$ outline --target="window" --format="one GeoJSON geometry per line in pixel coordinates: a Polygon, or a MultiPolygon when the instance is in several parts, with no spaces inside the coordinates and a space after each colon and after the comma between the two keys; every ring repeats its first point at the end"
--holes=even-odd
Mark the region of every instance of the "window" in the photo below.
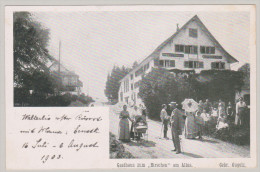
{"type": "Polygon", "coordinates": [[[214,69],[225,69],[225,62],[212,62],[211,64],[211,68],[214,69]]]}
{"type": "Polygon", "coordinates": [[[215,54],[215,47],[205,46],[200,46],[200,50],[201,54],[215,54]]]}
{"type": "Polygon", "coordinates": [[[124,92],[128,92],[129,90],[129,80],[128,79],[124,81],[124,92]]]}
{"type": "Polygon", "coordinates": [[[190,46],[185,46],[185,52],[186,54],[190,54],[190,46]]]}
{"type": "Polygon", "coordinates": [[[198,46],[189,45],[185,45],[185,53],[188,54],[198,54],[198,46]]]}
{"type": "Polygon", "coordinates": [[[160,60],[159,63],[160,67],[164,67],[164,60],[160,60]]]}
{"type": "Polygon", "coordinates": [[[205,54],[206,50],[205,51],[205,46],[200,46],[200,50],[201,54],[205,54]]]}
{"type": "Polygon", "coordinates": [[[180,45],[176,44],[175,47],[175,52],[184,52],[184,45],[180,45]]]}
{"type": "Polygon", "coordinates": [[[203,62],[195,61],[185,61],[184,63],[184,67],[187,68],[204,68],[204,63],[203,62]]]}
{"type": "Polygon", "coordinates": [[[135,89],[134,88],[133,84],[131,84],[131,90],[135,89]]]}
{"type": "Polygon", "coordinates": [[[149,62],[145,65],[144,66],[144,71],[145,71],[149,69],[149,62]]]}
{"type": "Polygon", "coordinates": [[[160,60],[160,66],[163,67],[167,67],[165,68],[170,67],[175,67],[175,60],[160,60]]]}
{"type": "Polygon", "coordinates": [[[122,103],[123,100],[123,92],[120,92],[120,97],[122,103]]]}
{"type": "Polygon", "coordinates": [[[170,67],[175,67],[175,60],[170,60],[170,67]]]}
{"type": "Polygon", "coordinates": [[[133,74],[131,74],[131,80],[133,80],[133,74]]]}
{"type": "Polygon", "coordinates": [[[134,83],[134,89],[138,88],[140,85],[140,81],[138,81],[134,83]]]}
{"type": "Polygon", "coordinates": [[[199,30],[195,29],[190,28],[189,31],[189,36],[195,38],[199,37],[198,36],[198,31],[199,30]]]}

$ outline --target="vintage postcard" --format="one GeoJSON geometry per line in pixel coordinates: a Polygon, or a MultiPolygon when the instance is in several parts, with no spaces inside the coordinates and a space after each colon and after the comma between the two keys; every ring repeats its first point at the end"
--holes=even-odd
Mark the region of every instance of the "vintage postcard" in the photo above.
{"type": "Polygon", "coordinates": [[[257,168],[256,111],[256,10],[255,5],[136,5],[134,6],[5,6],[5,53],[6,101],[6,169],[13,170],[64,169],[117,169],[121,168],[134,169],[219,168],[257,168]]]}

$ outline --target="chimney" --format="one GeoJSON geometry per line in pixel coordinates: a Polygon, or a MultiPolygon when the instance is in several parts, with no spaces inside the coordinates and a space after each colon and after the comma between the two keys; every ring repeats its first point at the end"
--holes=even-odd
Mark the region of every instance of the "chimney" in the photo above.
{"type": "Polygon", "coordinates": [[[177,22],[177,27],[176,31],[179,31],[179,24],[177,22]]]}

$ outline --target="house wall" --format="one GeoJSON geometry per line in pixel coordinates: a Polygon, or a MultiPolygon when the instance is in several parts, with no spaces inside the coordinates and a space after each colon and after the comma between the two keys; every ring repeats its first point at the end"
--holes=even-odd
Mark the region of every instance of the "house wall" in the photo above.
{"type": "Polygon", "coordinates": [[[146,74],[150,72],[151,72],[152,68],[155,67],[154,62],[153,58],[149,59],[147,59],[147,60],[143,62],[143,64],[131,72],[129,76],[128,74],[123,81],[122,79],[120,86],[118,95],[119,101],[119,102],[124,103],[131,105],[135,105],[134,104],[139,106],[139,104],[144,104],[138,95],[139,91],[139,87],[135,87],[135,83],[140,82],[142,78],[143,75],[135,76],[135,72],[139,69],[144,66],[148,63],[149,63],[149,68],[143,73],[146,74]],[[123,88],[125,88],[127,83],[130,83],[129,84],[129,90],[127,91],[123,88]],[[133,89],[131,89],[131,84],[133,84],[133,89]],[[131,74],[133,75],[133,79],[131,79],[131,74]],[[121,94],[123,94],[123,99],[121,98],[121,94]],[[128,102],[127,100],[128,98],[128,102]],[[128,82],[127,81],[128,79],[128,82]]]}
{"type": "Polygon", "coordinates": [[[148,70],[144,72],[147,73],[151,71],[153,67],[158,67],[155,64],[154,59],[165,60],[175,60],[175,67],[167,67],[166,69],[194,70],[198,73],[203,70],[208,70],[212,69],[211,64],[213,62],[225,62],[225,69],[230,69],[230,63],[228,63],[227,59],[224,54],[206,34],[195,21],[193,21],[187,25],[187,27],[182,30],[175,36],[173,40],[169,41],[164,47],[157,52],[153,54],[142,62],[141,65],[136,68],[127,75],[121,82],[119,93],[119,101],[130,105],[137,104],[135,105],[143,104],[141,100],[138,96],[139,88],[131,90],[131,85],[141,80],[142,76],[134,77],[131,81],[131,74],[133,74],[139,69],[149,62],[150,66],[148,70]],[[175,44],[187,45],[191,45],[198,46],[198,54],[187,54],[180,52],[175,52],[175,44]],[[199,61],[204,63],[203,68],[185,68],[184,63],[186,61],[199,61]],[[215,47],[215,54],[201,54],[200,50],[200,46],[208,46],[215,47]],[[197,38],[189,37],[189,28],[198,29],[198,34],[197,38]],[[171,57],[163,56],[162,53],[166,53],[183,54],[183,57],[171,57]],[[221,56],[223,59],[213,59],[203,58],[203,55],[221,56]],[[129,82],[129,89],[130,90],[126,91],[124,89],[127,79],[129,82]],[[123,94],[122,99],[120,94],[123,94]],[[132,98],[134,94],[135,99],[132,98]],[[128,101],[125,100],[128,99],[128,101]]]}
{"type": "Polygon", "coordinates": [[[192,60],[196,61],[196,60],[205,62],[204,63],[204,68],[195,69],[195,72],[199,72],[203,70],[210,70],[211,68],[211,63],[214,62],[225,62],[225,69],[230,69],[230,64],[228,63],[224,53],[217,47],[215,45],[213,41],[205,34],[197,23],[193,21],[185,28],[178,33],[174,39],[164,46],[160,52],[159,60],[175,60],[175,67],[168,68],[171,69],[189,70],[193,68],[185,68],[184,65],[184,61],[192,60]],[[194,45],[198,46],[198,54],[187,54],[175,51],[175,44],[188,45],[194,45]],[[210,46],[215,47],[215,54],[201,54],[200,50],[200,46],[210,46]],[[195,38],[189,36],[189,28],[198,29],[198,36],[199,37],[195,38]],[[185,56],[183,57],[168,57],[162,56],[162,53],[171,53],[182,54],[185,56]],[[201,56],[203,55],[207,55],[222,56],[222,59],[206,59],[201,56]]]}

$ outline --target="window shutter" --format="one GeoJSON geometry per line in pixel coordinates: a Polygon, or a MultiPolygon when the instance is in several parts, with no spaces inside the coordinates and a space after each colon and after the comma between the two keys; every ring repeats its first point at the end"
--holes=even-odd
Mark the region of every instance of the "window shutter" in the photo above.
{"type": "Polygon", "coordinates": [[[204,68],[204,63],[203,62],[199,62],[199,68],[204,68]]]}
{"type": "Polygon", "coordinates": [[[212,47],[212,49],[211,54],[215,54],[215,47],[212,47]]]}
{"type": "Polygon", "coordinates": [[[164,67],[164,60],[160,60],[159,63],[159,65],[160,67],[164,67]]]}
{"type": "Polygon", "coordinates": [[[200,52],[203,54],[205,54],[205,47],[204,46],[200,46],[200,52]]]}
{"type": "Polygon", "coordinates": [[[185,46],[185,52],[186,54],[190,54],[190,46],[185,46]]]}
{"type": "Polygon", "coordinates": [[[179,52],[180,51],[179,47],[180,49],[179,45],[175,45],[175,52],[179,52]]]}
{"type": "Polygon", "coordinates": [[[196,46],[192,47],[194,48],[194,54],[198,54],[198,47],[196,46]]]}
{"type": "Polygon", "coordinates": [[[216,69],[216,63],[214,62],[211,63],[211,68],[214,69],[216,69]]]}
{"type": "Polygon", "coordinates": [[[221,63],[221,69],[225,69],[225,63],[223,63],[225,62],[221,63]]]}
{"type": "Polygon", "coordinates": [[[170,63],[170,67],[175,67],[175,60],[171,60],[170,63]]]}
{"type": "Polygon", "coordinates": [[[210,53],[210,47],[206,47],[205,49],[207,50],[205,51],[207,55],[208,54],[210,53]]]}
{"type": "Polygon", "coordinates": [[[184,45],[180,45],[180,52],[184,52],[184,45]]]}
{"type": "Polygon", "coordinates": [[[185,68],[189,68],[189,61],[185,61],[184,64],[184,66],[185,68]]]}

